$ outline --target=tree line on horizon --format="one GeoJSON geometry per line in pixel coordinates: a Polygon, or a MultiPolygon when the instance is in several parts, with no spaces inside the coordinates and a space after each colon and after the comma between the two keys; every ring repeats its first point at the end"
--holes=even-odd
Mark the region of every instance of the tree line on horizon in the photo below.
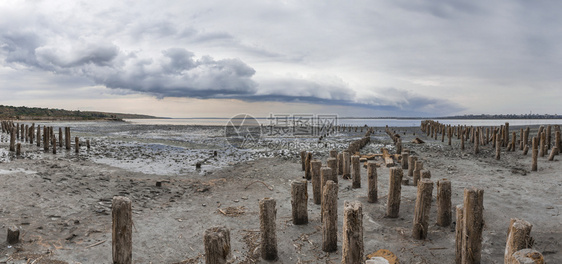
{"type": "Polygon", "coordinates": [[[19,106],[20,107],[0,105],[0,118],[9,119],[57,119],[80,120],[99,120],[103,119],[108,120],[114,120],[140,118],[153,118],[153,116],[116,113],[110,113],[94,111],[84,111],[76,110],[72,111],[60,109],[43,108],[19,106]]]}

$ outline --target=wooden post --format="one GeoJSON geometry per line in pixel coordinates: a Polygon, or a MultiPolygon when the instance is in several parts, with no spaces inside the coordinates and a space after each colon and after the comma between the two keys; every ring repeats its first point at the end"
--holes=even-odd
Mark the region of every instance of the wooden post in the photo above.
{"type": "Polygon", "coordinates": [[[555,132],[557,133],[555,134],[554,135],[554,146],[559,148],[557,149],[560,150],[560,132],[559,130],[555,132]]]}
{"type": "Polygon", "coordinates": [[[429,215],[431,207],[433,184],[432,180],[427,179],[421,179],[417,186],[417,195],[415,205],[415,209],[413,223],[413,228],[412,235],[414,239],[422,240],[427,238],[428,230],[429,215]]]}
{"type": "Polygon", "coordinates": [[[361,184],[360,163],[360,156],[358,155],[354,155],[352,156],[351,157],[351,161],[353,169],[352,182],[352,188],[361,188],[361,184]]]}
{"type": "Polygon", "coordinates": [[[524,133],[523,128],[520,128],[520,147],[519,145],[520,150],[523,150],[525,145],[524,138],[524,133]]]}
{"type": "Polygon", "coordinates": [[[463,230],[464,226],[463,219],[463,214],[464,210],[463,205],[457,205],[456,208],[456,216],[455,237],[455,255],[456,259],[455,264],[462,264],[462,252],[463,230]]]}
{"type": "Polygon", "coordinates": [[[464,200],[463,225],[464,223],[463,231],[462,254],[462,264],[474,264],[481,263],[482,236],[483,222],[483,190],[474,188],[466,189],[464,191],[464,200]]]}
{"type": "Polygon", "coordinates": [[[475,135],[474,152],[475,155],[479,153],[479,147],[480,143],[479,138],[479,132],[476,128],[475,135]]]}
{"type": "Polygon", "coordinates": [[[546,148],[547,150],[550,149],[551,145],[551,125],[547,125],[546,132],[546,148]]]}
{"type": "Polygon", "coordinates": [[[424,179],[429,179],[431,178],[431,174],[430,170],[424,169],[426,170],[421,170],[420,173],[420,177],[418,181],[419,183],[419,180],[424,179]]]}
{"type": "Polygon", "coordinates": [[[52,140],[53,152],[51,153],[56,154],[57,152],[57,144],[56,146],[57,140],[56,142],[56,137],[53,137],[52,140]]]}
{"type": "Polygon", "coordinates": [[[75,137],[75,152],[78,153],[79,153],[80,144],[79,143],[79,138],[77,137],[75,137]]]}
{"type": "Polygon", "coordinates": [[[368,161],[367,164],[368,187],[368,202],[371,203],[376,203],[378,200],[378,193],[377,181],[378,179],[376,167],[376,162],[374,161],[368,161]]]}
{"type": "Polygon", "coordinates": [[[415,162],[417,161],[417,157],[409,156],[408,159],[408,175],[406,176],[413,177],[415,166],[415,162]]]}
{"type": "Polygon", "coordinates": [[[20,231],[18,227],[14,225],[12,226],[10,226],[7,231],[7,243],[11,245],[19,243],[19,239],[20,231]]]}
{"type": "Polygon", "coordinates": [[[37,147],[40,147],[41,139],[41,132],[40,125],[38,125],[37,130],[36,141],[37,147]]]}
{"type": "Polygon", "coordinates": [[[461,136],[461,150],[464,150],[465,148],[465,137],[464,132],[461,136]]]}
{"type": "Polygon", "coordinates": [[[112,248],[113,264],[132,264],[132,210],[130,198],[119,196],[115,196],[112,201],[112,248]]]}
{"type": "Polygon", "coordinates": [[[531,171],[537,171],[538,169],[537,165],[538,153],[538,141],[537,137],[533,137],[532,142],[532,166],[531,171]]]}
{"type": "Polygon", "coordinates": [[[29,141],[31,145],[32,144],[34,143],[35,127],[35,124],[31,124],[33,125],[30,128],[30,137],[29,141]]]}
{"type": "Polygon", "coordinates": [[[43,141],[44,151],[48,151],[49,149],[50,140],[49,137],[50,137],[49,134],[50,129],[46,126],[44,126],[43,129],[43,141]]]}
{"type": "Polygon", "coordinates": [[[312,154],[311,152],[307,152],[306,154],[305,163],[305,176],[306,180],[311,180],[311,168],[312,154]]]}
{"type": "Polygon", "coordinates": [[[556,146],[552,148],[550,154],[548,158],[549,161],[553,161],[554,160],[554,156],[556,155],[558,151],[558,146],[557,148],[556,146]]]}
{"type": "Polygon", "coordinates": [[[327,164],[330,169],[331,167],[332,176],[334,177],[328,178],[334,181],[336,183],[338,183],[337,170],[337,159],[333,158],[328,158],[327,160],[327,164]]]}
{"type": "Polygon", "coordinates": [[[501,139],[499,135],[499,133],[496,137],[496,145],[495,143],[496,151],[495,158],[496,160],[500,160],[501,146],[501,141],[500,141],[501,139]]]}
{"type": "Polygon", "coordinates": [[[343,178],[345,179],[349,179],[351,178],[350,165],[350,153],[346,151],[344,151],[343,154],[343,178]]]}
{"type": "Polygon", "coordinates": [[[409,156],[409,152],[407,152],[403,151],[401,154],[402,157],[401,162],[401,166],[403,170],[408,170],[409,156]]]}
{"type": "Polygon", "coordinates": [[[339,152],[341,153],[338,153],[337,160],[337,175],[343,175],[343,160],[344,160],[343,156],[343,152],[339,152]]]}
{"type": "Polygon", "coordinates": [[[67,150],[70,150],[71,148],[71,136],[70,127],[65,127],[65,144],[66,142],[65,146],[67,150]]]}
{"type": "Polygon", "coordinates": [[[418,182],[421,177],[421,172],[423,169],[423,162],[418,160],[416,160],[415,165],[415,167],[413,175],[413,182],[414,186],[417,186],[418,182]]]}
{"type": "Polygon", "coordinates": [[[59,127],[58,136],[59,146],[62,150],[63,144],[63,136],[62,129],[63,128],[59,127]]]}
{"type": "Polygon", "coordinates": [[[15,144],[16,140],[16,136],[15,132],[16,134],[15,128],[11,128],[10,137],[10,151],[14,152],[15,150],[16,152],[15,144]]]}
{"type": "MultiPolygon", "coordinates": [[[[86,145],[88,150],[92,147],[90,145],[90,141],[88,138],[86,141],[86,145]]],[[[214,151],[214,155],[216,158],[217,154],[217,153],[218,152],[214,151]]]]}
{"type": "Polygon", "coordinates": [[[451,146],[452,144],[452,127],[449,126],[447,130],[448,138],[448,145],[451,146]]]}
{"type": "Polygon", "coordinates": [[[271,198],[265,198],[259,201],[260,215],[260,220],[261,242],[261,257],[265,260],[277,260],[278,258],[277,242],[276,235],[276,200],[271,198]]]}
{"type": "Polygon", "coordinates": [[[302,171],[305,171],[306,167],[306,153],[308,152],[304,151],[301,151],[300,153],[301,161],[302,171]]]}
{"type": "Polygon", "coordinates": [[[531,238],[530,233],[533,225],[526,221],[514,218],[512,218],[509,226],[507,239],[505,252],[504,257],[504,264],[512,263],[512,257],[513,253],[522,249],[529,248],[531,247],[531,238]]]}
{"type": "Polygon", "coordinates": [[[344,212],[342,242],[342,264],[355,264],[364,262],[364,254],[363,231],[363,219],[362,204],[358,201],[348,202],[350,201],[344,201],[344,212]]]}
{"type": "Polygon", "coordinates": [[[331,168],[327,167],[323,166],[325,167],[321,167],[321,185],[320,189],[322,193],[322,191],[327,181],[331,180],[335,182],[337,185],[337,182],[333,180],[335,179],[333,178],[337,179],[337,176],[334,176],[332,171],[331,168]]]}
{"type": "Polygon", "coordinates": [[[330,150],[329,153],[329,157],[331,158],[335,158],[337,161],[337,157],[338,153],[337,150],[330,150]]]}
{"type": "Polygon", "coordinates": [[[389,190],[387,204],[387,217],[392,218],[397,218],[399,214],[400,203],[401,195],[401,184],[403,173],[402,169],[394,167],[390,169],[389,190]]]}
{"type": "Polygon", "coordinates": [[[507,121],[505,124],[504,137],[503,141],[504,147],[506,147],[509,141],[509,124],[507,121]]]}
{"type": "Polygon", "coordinates": [[[321,183],[322,185],[321,179],[321,173],[320,171],[322,166],[322,162],[319,160],[315,159],[311,162],[312,170],[312,176],[311,180],[313,193],[313,200],[314,204],[320,204],[321,202],[321,183]]]}
{"type": "Polygon", "coordinates": [[[18,142],[16,145],[16,155],[19,156],[21,155],[21,143],[18,142]]]}
{"type": "Polygon", "coordinates": [[[542,132],[540,136],[539,143],[539,156],[544,158],[546,150],[545,145],[546,136],[545,132],[542,132]]]}
{"type": "Polygon", "coordinates": [[[323,220],[322,221],[323,241],[322,246],[322,250],[326,252],[333,252],[337,250],[337,208],[338,186],[337,184],[330,180],[329,180],[323,188],[322,207],[321,211],[323,220]]]}
{"type": "Polygon", "coordinates": [[[527,144],[526,144],[523,150],[523,155],[527,155],[529,149],[529,145],[527,144]]]}
{"type": "Polygon", "coordinates": [[[452,221],[451,206],[451,183],[448,179],[437,180],[437,225],[442,227],[446,227],[450,225],[452,221]]]}
{"type": "Polygon", "coordinates": [[[306,179],[301,181],[296,181],[292,182],[291,187],[292,187],[291,194],[292,198],[291,202],[292,208],[292,219],[294,225],[302,225],[308,223],[308,213],[307,209],[308,200],[307,183],[306,179]]]}
{"type": "Polygon", "coordinates": [[[223,264],[230,263],[229,260],[231,256],[231,252],[230,233],[229,229],[223,226],[217,226],[206,229],[204,235],[205,257],[205,264],[223,264]]]}
{"type": "Polygon", "coordinates": [[[539,252],[533,249],[527,248],[528,249],[523,249],[516,252],[512,255],[512,261],[508,263],[510,264],[545,264],[545,261],[543,255],[539,252]]]}

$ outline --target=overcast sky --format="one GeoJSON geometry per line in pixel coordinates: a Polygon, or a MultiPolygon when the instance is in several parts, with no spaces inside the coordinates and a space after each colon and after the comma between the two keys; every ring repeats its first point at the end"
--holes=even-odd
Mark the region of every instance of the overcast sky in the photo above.
{"type": "Polygon", "coordinates": [[[176,117],[232,116],[241,112],[265,117],[271,113],[334,113],[347,116],[436,116],[460,114],[561,113],[562,86],[562,1],[525,1],[509,0],[487,1],[404,0],[386,1],[283,1],[277,0],[135,1],[78,1],[2,0],[0,6],[0,104],[137,113],[176,117]]]}

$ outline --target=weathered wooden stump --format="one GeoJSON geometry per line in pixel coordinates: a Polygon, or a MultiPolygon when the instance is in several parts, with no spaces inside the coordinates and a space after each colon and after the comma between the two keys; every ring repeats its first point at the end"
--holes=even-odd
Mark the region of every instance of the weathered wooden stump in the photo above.
{"type": "Polygon", "coordinates": [[[526,221],[514,218],[512,218],[509,226],[505,252],[504,257],[504,264],[512,263],[512,255],[517,251],[527,248],[531,248],[532,244],[532,239],[530,233],[533,225],[526,221]]]}
{"type": "Polygon", "coordinates": [[[423,169],[423,162],[419,160],[416,160],[415,164],[415,168],[413,174],[413,183],[416,187],[419,180],[421,177],[421,172],[423,169]]]}
{"type": "Polygon", "coordinates": [[[20,230],[19,229],[17,226],[13,225],[14,226],[10,226],[7,231],[7,243],[11,245],[19,243],[20,230]]]}
{"type": "MultiPolygon", "coordinates": [[[[86,141],[86,146],[88,150],[91,148],[90,141],[88,138],[86,141]]],[[[214,152],[214,156],[216,157],[217,156],[217,152],[215,150],[214,152]]]]}
{"type": "Polygon", "coordinates": [[[302,225],[308,223],[308,206],[307,208],[308,200],[307,182],[305,179],[301,181],[296,181],[292,182],[291,187],[292,187],[291,191],[292,201],[291,199],[292,211],[292,219],[294,225],[302,225]]]}
{"type": "Polygon", "coordinates": [[[433,184],[432,180],[427,179],[422,179],[418,182],[417,189],[417,195],[415,205],[415,209],[413,223],[413,227],[412,236],[414,239],[418,239],[422,240],[427,238],[428,230],[429,215],[431,207],[433,184]]]}
{"type": "Polygon", "coordinates": [[[305,171],[306,167],[306,153],[308,152],[304,151],[301,151],[300,153],[301,161],[302,171],[305,171]]]}
{"type": "Polygon", "coordinates": [[[368,195],[367,193],[369,203],[376,203],[378,200],[378,190],[377,181],[378,179],[376,167],[376,162],[374,161],[368,161],[367,164],[368,189],[368,195]]]}
{"type": "Polygon", "coordinates": [[[343,156],[343,152],[339,153],[338,152],[337,163],[337,167],[338,167],[337,171],[337,175],[343,175],[343,165],[344,167],[343,163],[344,159],[343,156]]]}
{"type": "Polygon", "coordinates": [[[532,166],[531,171],[537,171],[538,169],[537,163],[538,155],[538,141],[537,137],[533,137],[532,142],[532,166]]]}
{"type": "Polygon", "coordinates": [[[56,137],[53,137],[52,140],[52,146],[53,148],[52,153],[55,154],[57,153],[57,144],[56,144],[57,142],[56,137]]]}
{"type": "Polygon", "coordinates": [[[422,170],[420,173],[420,180],[423,179],[431,179],[431,174],[430,170],[424,169],[426,170],[422,170]]]}
{"type": "Polygon", "coordinates": [[[351,177],[351,168],[350,170],[351,157],[350,153],[346,151],[344,151],[343,154],[343,178],[346,179],[350,179],[351,177]]]}
{"type": "Polygon", "coordinates": [[[132,210],[130,198],[119,196],[115,196],[112,201],[112,249],[113,263],[118,264],[132,264],[132,210]]]}
{"type": "Polygon", "coordinates": [[[63,128],[59,127],[58,138],[59,143],[59,147],[62,148],[63,146],[63,136],[62,129],[63,128]]]}
{"type": "Polygon", "coordinates": [[[333,179],[335,183],[338,183],[337,166],[337,159],[335,158],[328,158],[327,161],[327,166],[331,168],[332,169],[333,179]]]}
{"type": "Polygon", "coordinates": [[[552,148],[548,158],[549,161],[553,161],[554,160],[554,156],[556,155],[558,151],[558,146],[557,148],[556,146],[552,148]]]}
{"type": "Polygon", "coordinates": [[[403,176],[403,172],[401,168],[390,168],[389,190],[387,204],[387,217],[392,218],[397,218],[399,214],[400,203],[401,195],[401,181],[403,176]]]}
{"type": "Polygon", "coordinates": [[[474,153],[475,155],[479,153],[479,144],[480,146],[479,132],[477,129],[475,132],[475,138],[474,149],[474,153]]]}
{"type": "Polygon", "coordinates": [[[305,176],[306,180],[311,180],[311,169],[312,154],[311,152],[307,152],[306,154],[305,163],[305,176]]]}
{"type": "Polygon", "coordinates": [[[15,141],[16,142],[15,128],[12,128],[10,132],[10,151],[12,151],[12,152],[16,151],[15,141]]]}
{"type": "Polygon", "coordinates": [[[215,226],[217,227],[212,227],[206,230],[204,234],[205,258],[205,264],[223,264],[230,263],[229,261],[231,257],[231,252],[230,233],[229,229],[223,226],[215,226]]]}
{"type": "Polygon", "coordinates": [[[329,180],[323,188],[322,207],[321,214],[322,212],[322,227],[323,235],[322,250],[326,252],[333,252],[337,250],[337,208],[338,186],[337,184],[330,180],[329,180]]]}
{"type": "Polygon", "coordinates": [[[361,184],[360,163],[360,156],[358,155],[354,155],[352,156],[351,157],[351,161],[353,169],[352,180],[352,188],[361,188],[361,184]]]}
{"type": "Polygon", "coordinates": [[[415,166],[415,162],[417,161],[417,157],[409,156],[408,159],[408,175],[409,177],[413,177],[415,166]]]}
{"type": "Polygon", "coordinates": [[[448,179],[437,180],[437,225],[442,227],[446,227],[450,225],[452,221],[451,206],[452,208],[451,201],[451,183],[448,179]]]}
{"type": "Polygon", "coordinates": [[[330,150],[329,153],[329,157],[331,158],[335,158],[337,161],[337,157],[338,153],[337,150],[330,150]]]}
{"type": "Polygon", "coordinates": [[[456,208],[456,216],[455,237],[455,264],[462,264],[462,250],[463,232],[464,224],[463,215],[464,209],[463,205],[457,205],[456,208]]]}
{"type": "Polygon", "coordinates": [[[321,186],[322,182],[321,173],[322,162],[319,160],[314,159],[311,163],[312,169],[312,176],[311,181],[312,185],[313,197],[313,201],[316,205],[321,203],[321,186]]]}
{"type": "Polygon", "coordinates": [[[540,157],[544,157],[546,152],[546,143],[545,145],[546,136],[545,132],[542,132],[540,137],[539,146],[539,155],[540,157]]]}
{"type": "Polygon", "coordinates": [[[496,136],[496,141],[495,146],[496,148],[495,159],[498,160],[500,159],[501,147],[501,139],[499,135],[496,136]]]}
{"type": "Polygon", "coordinates": [[[19,156],[21,155],[21,143],[17,143],[16,146],[16,155],[19,156]]]}
{"type": "Polygon", "coordinates": [[[462,250],[462,264],[472,264],[481,263],[482,236],[483,224],[483,189],[467,188],[464,191],[463,233],[462,250]]]}
{"type": "Polygon", "coordinates": [[[259,201],[260,215],[260,220],[261,242],[261,257],[265,260],[277,260],[278,258],[277,242],[276,235],[276,200],[271,198],[265,198],[259,201]]]}
{"type": "Polygon", "coordinates": [[[344,205],[344,212],[342,242],[342,264],[351,264],[362,263],[364,260],[363,225],[363,221],[362,204],[357,201],[350,202],[345,200],[344,205]]]}

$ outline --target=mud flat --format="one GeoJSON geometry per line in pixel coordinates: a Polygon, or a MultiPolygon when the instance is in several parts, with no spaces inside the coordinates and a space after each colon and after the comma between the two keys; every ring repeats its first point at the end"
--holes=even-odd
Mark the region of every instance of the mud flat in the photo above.
{"type": "MultiPolygon", "coordinates": [[[[22,155],[18,157],[8,150],[9,144],[4,133],[0,143],[0,201],[0,220],[4,230],[13,225],[20,229],[20,243],[12,246],[3,241],[0,262],[15,263],[112,263],[111,246],[111,200],[116,195],[131,198],[133,214],[133,263],[204,263],[203,237],[205,230],[213,226],[222,225],[230,228],[233,263],[269,263],[260,259],[260,243],[259,200],[268,197],[276,199],[277,217],[276,221],[279,263],[340,263],[342,258],[342,234],[344,201],[362,202],[365,255],[385,248],[396,254],[401,263],[453,263],[455,259],[455,226],[437,227],[436,190],[430,211],[427,240],[412,239],[412,229],[417,188],[411,184],[402,186],[399,218],[385,218],[390,173],[380,157],[376,157],[378,180],[378,203],[367,203],[367,168],[360,166],[362,188],[352,188],[352,180],[338,179],[338,249],[331,253],[322,252],[322,225],[320,217],[320,205],[313,203],[312,185],[308,183],[308,225],[293,225],[291,207],[291,183],[304,178],[299,151],[311,151],[314,158],[326,163],[330,149],[342,151],[352,142],[361,138],[365,132],[342,132],[326,137],[319,145],[316,136],[296,139],[264,138],[275,143],[293,141],[290,149],[264,147],[242,150],[229,148],[219,128],[191,126],[181,127],[153,126],[117,127],[98,123],[98,127],[77,125],[72,129],[82,138],[91,138],[92,149],[81,148],[79,153],[63,150],[54,155],[32,145],[22,143],[22,155]],[[202,162],[201,170],[195,168],[196,162],[202,162]]],[[[454,137],[451,144],[430,138],[417,127],[390,129],[401,136],[402,146],[424,163],[424,169],[430,170],[433,182],[445,178],[451,180],[453,208],[462,203],[464,188],[476,187],[484,190],[484,223],[482,245],[482,263],[503,263],[507,231],[511,218],[520,218],[532,224],[533,248],[542,253],[547,263],[562,263],[562,215],[562,179],[560,175],[562,164],[560,155],[548,162],[548,155],[538,158],[538,171],[531,172],[531,153],[525,155],[518,149],[512,152],[502,148],[500,161],[495,159],[495,149],[489,144],[481,146],[476,155],[468,142],[464,151],[460,149],[460,141],[454,137]],[[424,144],[411,143],[417,136],[424,144]]],[[[381,147],[386,147],[391,154],[395,153],[394,143],[382,128],[376,128],[370,143],[361,150],[361,154],[381,153],[381,147]]],[[[537,134],[534,127],[530,134],[537,134]]]]}

